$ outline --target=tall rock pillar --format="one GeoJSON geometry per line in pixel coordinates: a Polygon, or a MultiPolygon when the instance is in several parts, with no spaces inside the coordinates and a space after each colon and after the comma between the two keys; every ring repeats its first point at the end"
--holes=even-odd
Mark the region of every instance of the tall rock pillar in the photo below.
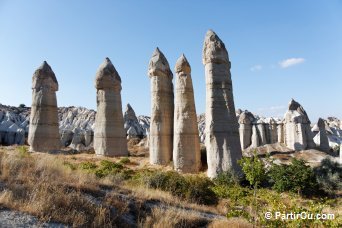
{"type": "Polygon", "coordinates": [[[253,114],[247,111],[245,111],[240,114],[238,122],[239,122],[239,131],[240,137],[241,149],[243,150],[249,147],[252,143],[252,122],[254,119],[254,118],[253,114]]]}
{"type": "Polygon", "coordinates": [[[97,111],[95,120],[94,141],[94,147],[96,155],[110,156],[108,157],[119,156],[128,156],[126,134],[124,128],[124,123],[122,110],[121,93],[121,79],[118,73],[108,57],[100,66],[96,74],[95,83],[95,87],[97,90],[97,111]]]}
{"type": "Polygon", "coordinates": [[[35,72],[32,79],[32,104],[30,118],[30,122],[28,140],[31,152],[53,152],[59,150],[61,146],[59,131],[58,114],[56,92],[58,89],[58,83],[54,73],[45,60],[43,63],[35,72]]]}
{"type": "Polygon", "coordinates": [[[189,63],[183,54],[177,61],[175,68],[176,75],[175,88],[175,99],[174,122],[174,126],[173,159],[174,169],[186,173],[195,173],[199,171],[201,163],[200,152],[200,145],[196,111],[195,106],[194,94],[191,76],[191,69],[189,63]]]}
{"type": "Polygon", "coordinates": [[[149,74],[151,85],[151,118],[149,140],[149,149],[150,163],[153,164],[166,165],[172,160],[173,132],[174,99],[172,80],[173,76],[167,60],[161,51],[157,48],[156,48],[149,63],[148,76],[149,74]]]}
{"type": "Polygon", "coordinates": [[[289,104],[288,109],[284,116],[284,121],[285,143],[288,148],[298,151],[303,150],[310,148],[314,148],[316,146],[313,140],[313,134],[311,130],[310,123],[311,123],[307,114],[303,107],[299,103],[292,99],[289,104]]]}
{"type": "Polygon", "coordinates": [[[235,112],[230,69],[231,65],[225,45],[213,31],[209,30],[206,34],[204,44],[202,61],[205,66],[206,88],[206,139],[205,143],[207,152],[208,170],[208,175],[211,179],[215,177],[220,173],[226,171],[231,170],[237,173],[241,173],[241,169],[237,162],[242,156],[239,134],[239,128],[235,112]]]}
{"type": "Polygon", "coordinates": [[[325,121],[321,118],[319,118],[317,124],[319,130],[318,134],[314,137],[314,141],[316,142],[317,148],[318,146],[320,150],[327,152],[329,152],[330,149],[328,137],[326,131],[325,121]]]}

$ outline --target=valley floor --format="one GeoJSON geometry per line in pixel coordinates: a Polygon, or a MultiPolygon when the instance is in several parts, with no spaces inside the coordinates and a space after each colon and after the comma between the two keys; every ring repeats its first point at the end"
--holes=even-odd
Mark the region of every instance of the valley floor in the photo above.
{"type": "Polygon", "coordinates": [[[150,165],[144,148],[137,149],[134,145],[130,147],[131,157],[111,158],[99,157],[91,153],[75,153],[68,151],[58,154],[28,153],[28,147],[20,146],[0,147],[0,225],[7,227],[29,226],[58,227],[70,226],[95,227],[252,227],[253,223],[273,227],[275,223],[269,223],[259,216],[266,210],[278,210],[281,203],[284,208],[308,208],[312,206],[322,205],[322,210],[335,213],[340,216],[329,224],[340,224],[342,211],[341,198],[325,200],[323,204],[319,199],[305,199],[295,195],[276,192],[268,189],[260,189],[258,199],[264,207],[255,210],[250,206],[253,193],[249,188],[238,186],[226,194],[217,194],[220,185],[212,191],[210,186],[214,186],[210,180],[205,177],[205,172],[194,175],[181,175],[172,173],[171,165],[166,167],[150,165]],[[178,188],[171,190],[166,190],[161,187],[164,180],[160,172],[182,180],[175,179],[175,185],[182,185],[183,178],[197,186],[204,186],[185,193],[177,192],[178,188]],[[197,194],[204,194],[203,198],[197,194]],[[238,200],[231,198],[237,196],[238,200]]]}

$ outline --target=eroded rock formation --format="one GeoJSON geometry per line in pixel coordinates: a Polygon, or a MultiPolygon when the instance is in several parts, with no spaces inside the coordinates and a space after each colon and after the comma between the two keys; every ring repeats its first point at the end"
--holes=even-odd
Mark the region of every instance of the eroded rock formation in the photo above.
{"type": "Polygon", "coordinates": [[[186,173],[195,173],[199,171],[201,163],[200,152],[200,145],[196,111],[195,106],[194,94],[191,76],[191,69],[189,63],[183,54],[177,61],[175,66],[176,78],[174,118],[174,125],[173,158],[174,169],[186,173]]]}
{"type": "Polygon", "coordinates": [[[130,104],[127,104],[125,113],[124,114],[124,127],[127,134],[127,138],[131,138],[138,137],[143,138],[141,137],[146,136],[146,133],[142,127],[139,123],[139,121],[133,109],[130,104]]]}
{"type": "Polygon", "coordinates": [[[319,118],[317,124],[318,129],[318,133],[316,134],[314,138],[314,142],[315,142],[317,147],[321,150],[327,152],[330,150],[328,137],[327,134],[326,129],[326,125],[325,121],[321,118],[319,118]]]}
{"type": "Polygon", "coordinates": [[[304,109],[299,103],[292,99],[289,104],[287,113],[285,113],[284,120],[285,143],[287,147],[296,151],[300,150],[304,150],[308,148],[314,148],[315,144],[313,140],[313,136],[310,125],[310,121],[307,114],[304,109]]]}
{"type": "Polygon", "coordinates": [[[240,167],[237,162],[242,157],[239,135],[239,128],[236,116],[232,88],[232,83],[230,71],[231,64],[229,60],[228,53],[223,42],[220,39],[213,31],[209,30],[206,34],[204,43],[202,60],[205,67],[206,89],[206,139],[205,143],[207,151],[208,176],[212,178],[216,177],[219,173],[230,170],[240,173],[240,167]]]}
{"type": "Polygon", "coordinates": [[[149,63],[148,75],[151,81],[151,118],[149,140],[150,163],[164,165],[168,164],[172,160],[173,140],[173,126],[174,104],[174,99],[172,79],[173,77],[169,64],[163,53],[157,48],[156,48],[149,63]]]}
{"type": "Polygon", "coordinates": [[[54,73],[45,60],[43,63],[35,72],[32,79],[32,105],[31,109],[29,131],[28,138],[28,142],[30,146],[30,152],[54,152],[60,149],[61,145],[59,132],[57,104],[56,91],[58,91],[58,83],[54,73]]]}
{"type": "Polygon", "coordinates": [[[95,87],[97,90],[97,112],[95,120],[94,145],[94,148],[97,155],[112,156],[128,156],[126,135],[124,128],[124,123],[122,111],[121,92],[121,79],[118,73],[109,59],[107,57],[104,62],[100,66],[96,74],[95,83],[95,87]]]}
{"type": "Polygon", "coordinates": [[[239,121],[239,133],[240,137],[241,147],[242,150],[248,148],[252,143],[252,132],[253,134],[252,127],[252,122],[254,119],[254,118],[253,114],[247,111],[245,111],[240,113],[238,123],[239,121]]]}

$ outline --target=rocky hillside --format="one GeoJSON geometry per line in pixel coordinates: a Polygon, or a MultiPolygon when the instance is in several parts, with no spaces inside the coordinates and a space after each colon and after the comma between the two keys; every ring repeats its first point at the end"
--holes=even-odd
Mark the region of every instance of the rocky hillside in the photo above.
{"type": "MultiPolygon", "coordinates": [[[[93,135],[96,112],[93,110],[80,107],[59,107],[59,124],[60,128],[61,142],[64,146],[79,150],[87,150],[92,148],[93,135]]],[[[6,106],[0,104],[0,144],[5,145],[20,144],[24,144],[28,134],[29,126],[30,107],[20,107],[6,106]]],[[[274,118],[266,118],[255,115],[249,112],[238,109],[236,115],[239,120],[240,126],[240,130],[246,121],[257,129],[264,129],[264,134],[255,135],[256,138],[253,145],[253,135],[250,135],[250,144],[246,147],[255,147],[273,143],[277,141],[272,135],[272,131],[266,131],[274,124],[282,124],[285,120],[274,118]]],[[[146,116],[137,116],[130,104],[127,104],[124,114],[124,127],[128,138],[138,137],[142,138],[147,136],[149,132],[150,121],[150,117],[146,116]]],[[[325,126],[325,133],[328,137],[330,149],[336,149],[342,143],[342,121],[334,117],[329,117],[324,120],[325,126]]],[[[205,114],[200,114],[198,117],[199,136],[202,143],[205,139],[205,114]]],[[[313,141],[317,144],[319,143],[319,128],[317,124],[312,124],[313,141]]],[[[243,142],[241,138],[241,144],[245,143],[243,142]]]]}

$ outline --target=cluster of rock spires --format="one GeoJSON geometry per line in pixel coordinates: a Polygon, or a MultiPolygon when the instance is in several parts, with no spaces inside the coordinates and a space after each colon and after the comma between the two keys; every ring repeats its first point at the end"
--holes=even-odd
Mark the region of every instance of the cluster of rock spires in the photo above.
{"type": "Polygon", "coordinates": [[[151,80],[151,118],[144,116],[137,117],[132,107],[128,104],[124,116],[122,112],[121,91],[121,78],[108,57],[101,65],[96,73],[95,82],[97,105],[97,112],[83,108],[57,108],[56,90],[58,92],[58,83],[54,73],[49,65],[45,61],[35,72],[32,79],[32,109],[23,107],[17,109],[0,105],[0,143],[5,145],[18,144],[24,144],[26,136],[31,151],[44,152],[52,152],[66,146],[79,150],[94,148],[96,155],[113,156],[128,156],[127,143],[127,138],[148,136],[150,155],[150,163],[164,165],[173,160],[174,167],[177,171],[194,173],[200,170],[200,142],[204,142],[207,150],[208,176],[215,177],[222,172],[230,170],[240,173],[240,168],[236,162],[242,157],[242,150],[267,144],[282,143],[292,150],[303,150],[317,147],[323,151],[328,151],[333,146],[342,144],[341,122],[333,118],[326,120],[320,119],[316,125],[311,129],[311,123],[305,110],[298,102],[291,100],[283,120],[271,118],[261,118],[248,111],[235,110],[231,76],[230,71],[231,65],[225,45],[213,31],[209,30],[205,36],[202,61],[205,67],[206,93],[206,112],[197,118],[196,112],[190,65],[183,54],[177,61],[175,67],[176,78],[175,83],[175,95],[172,81],[173,77],[169,64],[163,53],[157,48],[154,52],[149,64],[148,74],[151,80]]]}
{"type": "Polygon", "coordinates": [[[253,114],[247,111],[241,112],[243,111],[238,112],[240,137],[241,145],[242,149],[245,149],[249,147],[258,147],[266,144],[283,143],[289,148],[298,151],[313,148],[316,146],[313,140],[313,134],[311,130],[310,123],[311,123],[303,107],[299,103],[292,99],[289,104],[288,109],[284,116],[283,120],[271,118],[262,118],[254,116],[253,114]]]}

